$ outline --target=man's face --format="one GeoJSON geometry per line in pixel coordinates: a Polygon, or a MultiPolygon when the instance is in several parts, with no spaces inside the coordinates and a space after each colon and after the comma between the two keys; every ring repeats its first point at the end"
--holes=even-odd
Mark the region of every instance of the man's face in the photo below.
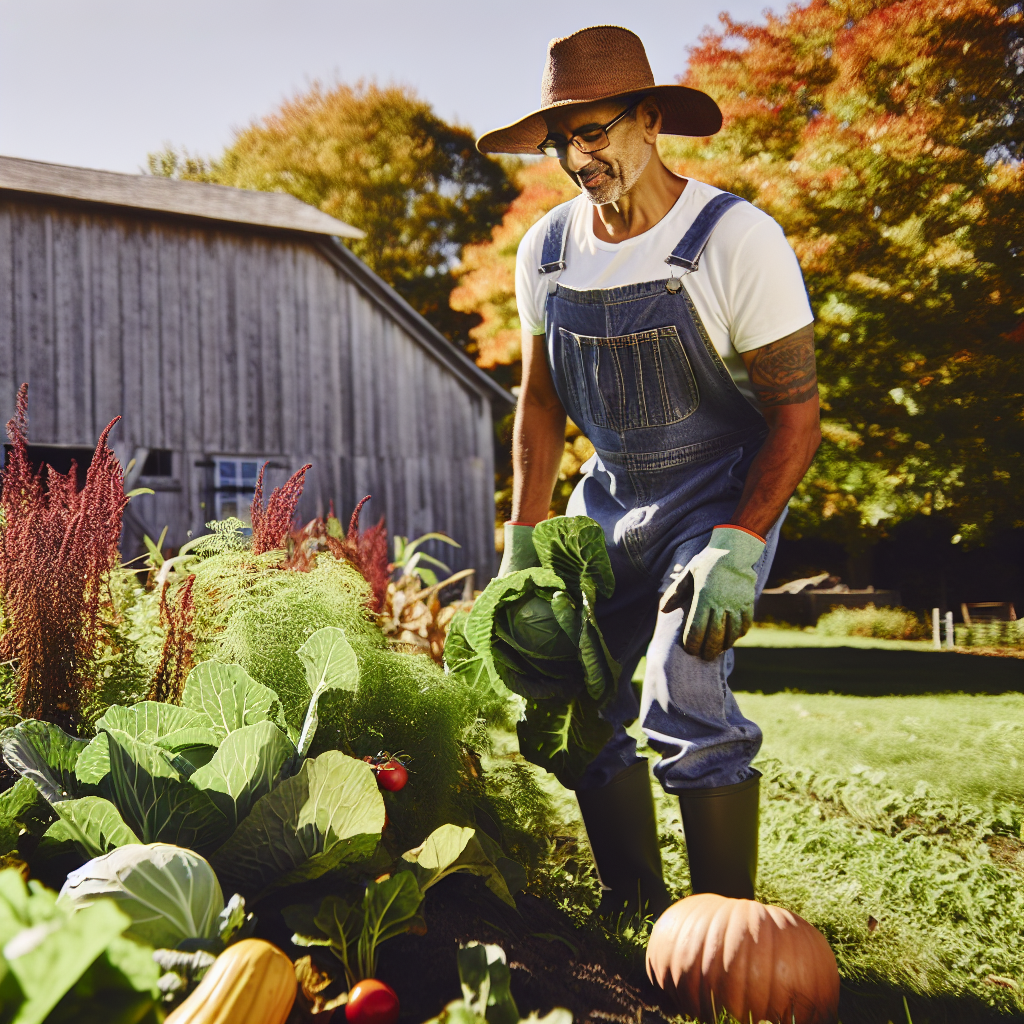
{"type": "MultiPolygon", "coordinates": [[[[607,131],[608,146],[595,153],[583,153],[570,144],[561,165],[577,181],[593,204],[602,205],[616,202],[636,184],[651,157],[656,128],[652,132],[651,117],[660,118],[652,100],[647,99],[607,131]]],[[[545,116],[550,135],[569,139],[574,135],[603,126],[614,119],[628,107],[630,101],[621,99],[574,106],[563,111],[548,111],[545,116]]]]}

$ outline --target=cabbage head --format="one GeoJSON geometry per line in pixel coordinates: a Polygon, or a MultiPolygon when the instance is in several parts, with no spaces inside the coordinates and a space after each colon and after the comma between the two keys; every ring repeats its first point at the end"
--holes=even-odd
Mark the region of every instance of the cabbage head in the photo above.
{"type": "Polygon", "coordinates": [[[225,903],[217,876],[208,862],[196,853],[170,844],[154,843],[122,846],[103,856],[95,858],[69,874],[59,896],[59,903],[70,909],[81,910],[101,900],[113,899],[132,920],[124,934],[158,948],[174,948],[187,939],[218,940],[225,903]]]}
{"type": "Polygon", "coordinates": [[[490,582],[466,618],[454,619],[444,651],[448,672],[468,686],[488,685],[503,695],[510,691],[526,698],[526,717],[517,727],[522,755],[555,774],[564,784],[573,785],[611,736],[612,728],[599,714],[616,693],[620,669],[605,644],[595,613],[597,601],[614,593],[614,580],[601,527],[592,519],[581,517],[556,517],[537,525],[532,535],[541,565],[512,573],[490,582]]]}

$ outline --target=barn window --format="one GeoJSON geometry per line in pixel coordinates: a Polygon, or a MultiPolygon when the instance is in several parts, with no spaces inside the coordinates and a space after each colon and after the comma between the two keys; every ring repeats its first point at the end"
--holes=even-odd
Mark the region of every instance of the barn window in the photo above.
{"type": "Polygon", "coordinates": [[[250,521],[250,508],[254,495],[259,469],[259,462],[252,460],[217,458],[216,463],[215,507],[217,520],[235,517],[248,525],[250,521]]]}
{"type": "Polygon", "coordinates": [[[141,475],[148,477],[172,477],[173,473],[172,451],[165,449],[150,449],[143,466],[141,475]]]}

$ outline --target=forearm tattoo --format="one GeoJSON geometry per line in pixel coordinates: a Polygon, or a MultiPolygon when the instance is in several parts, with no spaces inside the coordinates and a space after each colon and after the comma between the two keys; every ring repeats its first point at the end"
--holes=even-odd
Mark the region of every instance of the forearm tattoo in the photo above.
{"type": "Polygon", "coordinates": [[[762,406],[775,406],[802,403],[812,398],[817,392],[817,387],[812,324],[780,340],[755,350],[748,368],[752,386],[762,406]]]}

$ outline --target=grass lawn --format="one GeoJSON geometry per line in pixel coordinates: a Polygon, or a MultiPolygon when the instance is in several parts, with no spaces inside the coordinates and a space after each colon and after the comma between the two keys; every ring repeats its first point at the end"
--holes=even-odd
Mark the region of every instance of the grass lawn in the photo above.
{"type": "MultiPolygon", "coordinates": [[[[1024,730],[1024,695],[988,696],[943,695],[869,698],[827,695],[738,693],[741,709],[762,726],[766,740],[757,764],[763,772],[759,898],[798,912],[825,933],[836,955],[843,981],[841,1019],[845,1024],[905,1022],[904,996],[913,1024],[1024,1020],[1024,730]]],[[[677,801],[658,793],[666,877],[680,896],[688,893],[688,875],[677,801]]]]}
{"type": "Polygon", "coordinates": [[[909,795],[923,781],[936,797],[966,801],[984,808],[1007,801],[1024,809],[1024,693],[993,696],[950,694],[922,696],[864,697],[835,695],[738,693],[737,698],[743,713],[760,725],[765,737],[761,756],[835,775],[851,773],[863,774],[909,795]]]}

